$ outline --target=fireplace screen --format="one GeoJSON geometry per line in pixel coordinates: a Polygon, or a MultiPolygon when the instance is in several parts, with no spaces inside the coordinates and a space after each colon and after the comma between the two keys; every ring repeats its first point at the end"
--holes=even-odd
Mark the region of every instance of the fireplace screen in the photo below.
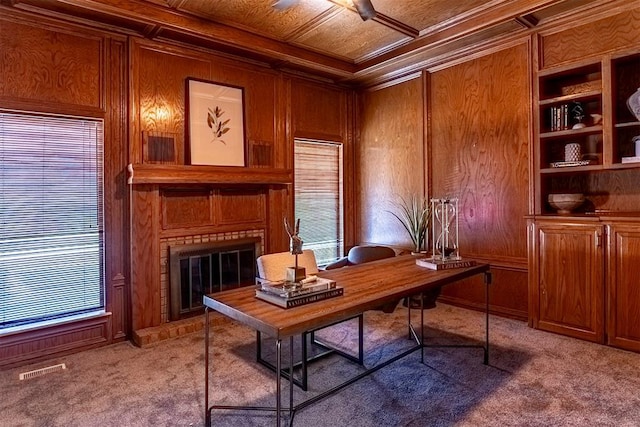
{"type": "Polygon", "coordinates": [[[182,245],[169,248],[170,272],[170,308],[171,320],[177,320],[189,314],[202,311],[203,305],[203,295],[254,284],[256,259],[259,254],[259,239],[251,238],[202,244],[182,245]]]}

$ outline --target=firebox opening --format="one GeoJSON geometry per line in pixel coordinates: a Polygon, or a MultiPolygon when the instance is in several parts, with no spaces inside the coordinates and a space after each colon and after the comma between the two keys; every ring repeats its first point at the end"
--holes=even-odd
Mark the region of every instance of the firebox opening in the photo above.
{"type": "Polygon", "coordinates": [[[178,320],[203,311],[203,295],[254,284],[256,273],[256,260],[260,253],[260,238],[247,238],[196,244],[181,245],[169,247],[170,289],[169,295],[170,305],[170,320],[178,320]]]}

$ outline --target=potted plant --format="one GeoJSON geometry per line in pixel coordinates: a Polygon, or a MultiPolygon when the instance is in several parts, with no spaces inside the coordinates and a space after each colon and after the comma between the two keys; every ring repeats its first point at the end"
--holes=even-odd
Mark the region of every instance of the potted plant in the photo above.
{"type": "MultiPolygon", "coordinates": [[[[431,207],[429,203],[426,199],[413,195],[410,199],[401,198],[401,202],[397,204],[399,210],[398,214],[394,212],[390,211],[401,223],[411,238],[414,248],[411,254],[420,254],[425,253],[428,240],[431,218],[431,207]]],[[[405,298],[403,304],[412,308],[420,308],[421,306],[425,309],[435,308],[437,299],[441,292],[441,287],[435,287],[422,293],[422,306],[419,296],[405,298]]]]}
{"type": "Polygon", "coordinates": [[[412,195],[409,199],[401,198],[401,202],[396,204],[399,209],[399,213],[389,211],[392,215],[398,219],[409,235],[413,244],[413,249],[412,253],[418,254],[425,251],[428,238],[428,232],[431,218],[430,211],[430,205],[426,199],[412,195]]]}

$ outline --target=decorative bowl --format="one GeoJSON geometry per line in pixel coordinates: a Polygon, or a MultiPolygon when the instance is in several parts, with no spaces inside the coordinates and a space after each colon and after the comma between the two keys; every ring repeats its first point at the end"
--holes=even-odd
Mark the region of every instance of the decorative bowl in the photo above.
{"type": "Polygon", "coordinates": [[[559,214],[569,214],[573,210],[577,208],[583,204],[585,200],[584,195],[580,193],[574,194],[548,194],[548,201],[551,206],[556,209],[559,214]]]}

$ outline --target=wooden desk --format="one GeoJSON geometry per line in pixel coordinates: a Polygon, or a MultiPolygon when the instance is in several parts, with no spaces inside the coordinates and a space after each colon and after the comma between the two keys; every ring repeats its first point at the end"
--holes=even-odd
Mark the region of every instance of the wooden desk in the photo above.
{"type": "MultiPolygon", "coordinates": [[[[415,257],[407,255],[329,271],[323,271],[319,275],[335,280],[344,290],[343,296],[288,309],[284,309],[255,298],[255,290],[252,286],[204,296],[205,314],[205,399],[206,421],[210,426],[211,409],[240,409],[276,411],[276,426],[280,426],[280,414],[285,411],[292,418],[296,411],[336,391],[408,354],[425,347],[422,334],[424,320],[421,314],[420,338],[413,332],[417,345],[389,360],[367,370],[353,379],[298,405],[293,405],[293,383],[289,380],[289,408],[282,408],[280,379],[281,367],[281,342],[288,337],[293,345],[294,336],[348,319],[392,301],[419,294],[433,288],[446,285],[484,272],[487,287],[486,298],[486,339],[484,349],[484,364],[488,363],[489,342],[488,337],[488,286],[490,282],[489,264],[480,264],[468,268],[434,271],[415,265],[415,257]],[[276,407],[251,407],[209,406],[208,392],[209,378],[209,309],[214,310],[274,338],[276,347],[276,407]]],[[[293,365],[293,346],[291,344],[290,365],[293,365]]],[[[289,378],[293,378],[293,372],[289,372],[289,378]]]]}

